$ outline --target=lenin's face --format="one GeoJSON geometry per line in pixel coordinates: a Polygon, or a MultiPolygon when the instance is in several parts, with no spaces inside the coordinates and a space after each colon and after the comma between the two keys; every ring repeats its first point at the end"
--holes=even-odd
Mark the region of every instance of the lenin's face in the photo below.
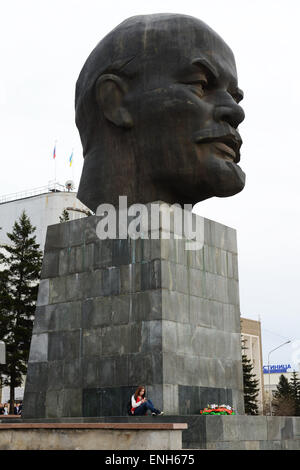
{"type": "Polygon", "coordinates": [[[137,157],[140,161],[140,173],[145,172],[156,185],[165,184],[171,188],[175,202],[195,203],[213,196],[224,197],[234,195],[243,189],[245,182],[245,176],[239,165],[241,140],[237,128],[244,118],[244,112],[238,104],[243,95],[237,84],[237,75],[233,54],[223,40],[201,22],[196,19],[178,24],[170,41],[166,44],[158,31],[156,40],[157,44],[153,45],[141,60],[139,73],[132,88],[128,92],[124,102],[133,117],[133,127],[129,132],[134,134],[134,141],[137,148],[137,157]]]}

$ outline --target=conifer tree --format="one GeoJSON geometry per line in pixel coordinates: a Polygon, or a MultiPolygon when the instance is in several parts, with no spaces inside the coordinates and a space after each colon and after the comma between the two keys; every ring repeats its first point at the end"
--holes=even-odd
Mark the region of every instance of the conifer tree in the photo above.
{"type": "Polygon", "coordinates": [[[282,397],[290,397],[291,395],[291,387],[287,378],[282,374],[280,375],[278,386],[277,384],[277,389],[274,396],[277,397],[281,396],[282,397]]]}
{"type": "Polygon", "coordinates": [[[70,220],[69,214],[67,210],[65,209],[64,209],[60,217],[59,218],[60,223],[62,223],[70,220]]]}
{"type": "Polygon", "coordinates": [[[293,397],[295,404],[295,414],[296,416],[300,416],[300,381],[294,369],[292,376],[290,380],[290,384],[291,396],[293,397]]]}
{"type": "Polygon", "coordinates": [[[2,268],[0,275],[0,339],[6,343],[6,364],[2,367],[3,383],[10,387],[10,404],[14,403],[14,388],[22,384],[22,376],[26,373],[33,323],[42,259],[42,254],[36,241],[35,229],[24,211],[14,225],[11,233],[6,233],[11,243],[1,246],[0,261],[2,268]]]}
{"type": "Polygon", "coordinates": [[[258,408],[257,399],[259,392],[259,381],[256,376],[253,372],[253,364],[251,360],[247,356],[244,352],[247,348],[245,346],[245,340],[242,340],[242,358],[243,376],[244,394],[244,398],[245,414],[256,415],[258,414],[258,408]]]}
{"type": "Polygon", "coordinates": [[[295,415],[295,402],[294,398],[292,394],[292,390],[288,380],[283,374],[281,374],[277,388],[274,394],[273,407],[274,407],[275,415],[280,416],[291,416],[295,415]]]}

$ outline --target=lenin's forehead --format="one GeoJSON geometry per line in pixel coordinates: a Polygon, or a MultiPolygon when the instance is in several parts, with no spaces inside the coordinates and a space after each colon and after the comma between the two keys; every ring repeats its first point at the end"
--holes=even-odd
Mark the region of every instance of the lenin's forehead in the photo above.
{"type": "Polygon", "coordinates": [[[149,15],[130,18],[121,24],[116,45],[122,49],[126,43],[127,54],[130,49],[134,55],[135,51],[141,62],[145,62],[152,63],[151,59],[163,61],[167,63],[173,63],[177,67],[184,66],[200,57],[204,57],[211,61],[214,66],[220,70],[226,70],[232,75],[236,75],[234,55],[229,47],[221,37],[211,28],[199,19],[190,16],[170,14],[161,14],[159,15],[149,15]]]}
{"type": "Polygon", "coordinates": [[[126,75],[133,76],[137,74],[146,76],[174,75],[199,58],[203,57],[209,60],[216,69],[236,81],[236,70],[234,57],[230,48],[216,32],[199,19],[189,16],[177,14],[159,14],[132,17],[124,21],[99,42],[88,58],[78,78],[76,92],[76,101],[94,86],[95,81],[101,74],[113,72],[117,73],[121,70],[126,75]]]}

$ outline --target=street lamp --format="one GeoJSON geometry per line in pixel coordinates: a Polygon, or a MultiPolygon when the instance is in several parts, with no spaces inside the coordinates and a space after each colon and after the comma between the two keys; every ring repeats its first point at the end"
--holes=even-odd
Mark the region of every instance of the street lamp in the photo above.
{"type": "Polygon", "coordinates": [[[270,362],[269,357],[270,359],[270,354],[281,347],[289,343],[291,343],[291,340],[288,340],[272,350],[268,353],[268,365],[269,383],[269,400],[270,416],[272,416],[272,404],[271,395],[272,397],[270,382],[270,362]]]}

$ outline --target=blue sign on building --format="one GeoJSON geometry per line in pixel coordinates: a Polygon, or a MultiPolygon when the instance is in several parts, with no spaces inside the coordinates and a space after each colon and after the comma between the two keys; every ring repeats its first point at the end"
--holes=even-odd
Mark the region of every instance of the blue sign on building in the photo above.
{"type": "Polygon", "coordinates": [[[263,373],[264,373],[268,374],[269,372],[272,373],[283,373],[287,372],[287,370],[291,368],[291,365],[289,364],[284,365],[280,364],[282,365],[270,365],[270,372],[268,366],[263,366],[263,373]]]}

